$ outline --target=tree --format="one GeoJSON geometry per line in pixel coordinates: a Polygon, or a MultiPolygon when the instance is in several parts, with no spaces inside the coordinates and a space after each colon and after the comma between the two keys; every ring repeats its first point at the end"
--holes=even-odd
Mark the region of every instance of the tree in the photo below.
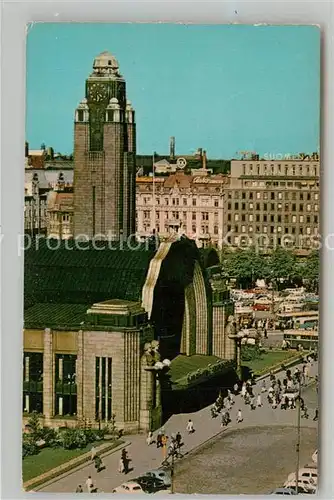
{"type": "Polygon", "coordinates": [[[282,281],[287,281],[293,279],[296,275],[296,256],[290,251],[284,249],[280,247],[275,249],[267,260],[266,273],[267,279],[275,283],[277,288],[282,281]]]}
{"type": "Polygon", "coordinates": [[[318,293],[319,287],[320,263],[320,258],[319,251],[313,251],[307,258],[301,270],[302,279],[306,281],[307,287],[313,292],[318,293]]]}
{"type": "Polygon", "coordinates": [[[225,259],[223,263],[223,269],[230,278],[236,278],[237,284],[243,288],[248,288],[254,286],[256,280],[265,276],[265,261],[263,257],[256,252],[253,247],[245,249],[239,249],[229,255],[225,254],[225,259]]]}

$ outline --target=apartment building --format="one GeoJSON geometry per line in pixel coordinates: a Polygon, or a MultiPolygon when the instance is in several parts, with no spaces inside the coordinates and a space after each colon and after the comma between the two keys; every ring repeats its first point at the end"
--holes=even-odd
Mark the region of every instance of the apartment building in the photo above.
{"type": "Polygon", "coordinates": [[[319,190],[320,164],[318,160],[306,158],[302,160],[232,160],[231,165],[230,182],[225,186],[224,209],[224,241],[234,246],[241,246],[252,244],[268,247],[283,245],[287,248],[308,249],[314,247],[319,238],[319,190]]]}

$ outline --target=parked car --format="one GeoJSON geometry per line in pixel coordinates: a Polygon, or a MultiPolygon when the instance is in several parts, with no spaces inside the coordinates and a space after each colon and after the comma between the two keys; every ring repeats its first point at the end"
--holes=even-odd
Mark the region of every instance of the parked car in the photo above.
{"type": "Polygon", "coordinates": [[[169,471],[170,470],[162,469],[155,469],[145,473],[145,476],[149,476],[157,478],[162,480],[163,481],[165,486],[168,487],[171,485],[171,475],[169,471]]]}
{"type": "Polygon", "coordinates": [[[153,476],[144,475],[134,479],[135,483],[136,482],[141,486],[142,490],[146,493],[154,493],[160,490],[164,490],[166,487],[163,480],[153,476]]]}
{"type": "Polygon", "coordinates": [[[278,488],[273,491],[272,494],[277,495],[296,495],[296,491],[291,488],[287,488],[283,487],[282,488],[278,488]]]}
{"type": "Polygon", "coordinates": [[[316,464],[317,464],[318,458],[318,450],[315,450],[315,451],[312,456],[312,461],[316,464]]]}
{"type": "Polygon", "coordinates": [[[131,482],[123,483],[123,484],[117,487],[112,491],[113,493],[138,494],[142,494],[146,493],[144,491],[138,482],[133,481],[131,482]]]}
{"type": "MultiPolygon", "coordinates": [[[[316,487],[311,478],[306,478],[298,480],[298,491],[301,487],[304,493],[315,493],[316,491],[316,487]]],[[[294,478],[293,480],[287,481],[284,483],[284,487],[289,488],[295,489],[296,485],[296,481],[294,478]]]]}
{"type": "MultiPolygon", "coordinates": [[[[317,485],[318,474],[317,469],[309,468],[300,468],[298,474],[298,480],[309,479],[311,479],[310,483],[316,485],[317,485]]],[[[296,473],[294,472],[288,475],[287,481],[295,480],[296,478],[296,473]]]]}

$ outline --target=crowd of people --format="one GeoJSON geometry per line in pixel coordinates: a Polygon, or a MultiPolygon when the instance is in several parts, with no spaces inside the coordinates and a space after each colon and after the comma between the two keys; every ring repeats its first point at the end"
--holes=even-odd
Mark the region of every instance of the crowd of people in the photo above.
{"type": "MultiPolygon", "coordinates": [[[[304,400],[301,396],[301,387],[309,382],[309,371],[313,359],[305,358],[302,368],[297,367],[293,370],[286,369],[282,379],[270,372],[269,380],[264,379],[261,383],[256,384],[253,377],[240,384],[236,382],[232,390],[228,389],[225,398],[221,391],[210,410],[212,419],[221,416],[221,427],[225,427],[232,422],[230,412],[235,404],[236,395],[240,395],[245,406],[249,406],[252,412],[263,407],[266,402],[272,409],[293,410],[299,403],[301,411],[301,418],[309,419],[310,415],[304,400]]],[[[168,436],[164,428],[157,431],[155,439],[152,430],[148,434],[146,440],[147,446],[155,445],[157,449],[161,449],[162,455],[162,465],[167,465],[170,458],[182,458],[181,448],[184,444],[182,436],[179,431],[168,436]]],[[[131,460],[126,449],[123,447],[119,461],[118,472],[125,475],[131,470],[129,466],[131,460]]],[[[91,459],[95,466],[96,472],[106,469],[94,446],[91,451],[91,459]]],[[[89,475],[86,481],[87,492],[91,493],[98,492],[98,489],[89,475]]],[[[189,419],[186,425],[185,432],[189,435],[193,434],[195,430],[193,421],[189,419]]],[[[244,419],[241,407],[236,411],[236,424],[242,423],[244,419]]],[[[318,420],[319,415],[318,407],[314,411],[313,421],[318,420]]],[[[78,485],[76,492],[83,492],[82,485],[78,485]]],[[[317,387],[318,389],[318,380],[316,376],[317,387]]]]}

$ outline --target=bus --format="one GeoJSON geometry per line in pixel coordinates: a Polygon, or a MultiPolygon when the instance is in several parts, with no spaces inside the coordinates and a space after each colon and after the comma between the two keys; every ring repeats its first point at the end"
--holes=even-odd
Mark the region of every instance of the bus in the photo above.
{"type": "Polygon", "coordinates": [[[307,330],[314,329],[318,328],[319,318],[319,311],[312,311],[285,312],[276,314],[276,323],[279,329],[284,329],[286,328],[291,329],[302,329],[307,330]]]}
{"type": "Polygon", "coordinates": [[[301,346],[303,350],[318,350],[318,330],[303,330],[299,329],[297,330],[285,330],[283,338],[288,344],[289,348],[297,349],[301,346]]]}

